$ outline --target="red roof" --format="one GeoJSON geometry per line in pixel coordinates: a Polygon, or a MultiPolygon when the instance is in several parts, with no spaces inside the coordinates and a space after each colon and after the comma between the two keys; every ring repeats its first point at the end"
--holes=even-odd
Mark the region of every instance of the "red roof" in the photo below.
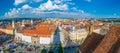
{"type": "Polygon", "coordinates": [[[30,20],[29,22],[25,22],[25,24],[32,24],[30,20]]]}
{"type": "Polygon", "coordinates": [[[10,30],[14,30],[13,29],[12,25],[8,25],[6,29],[10,30]]]}
{"type": "Polygon", "coordinates": [[[55,31],[56,30],[56,26],[54,25],[37,25],[36,24],[35,29],[25,29],[23,32],[23,34],[31,36],[35,36],[46,37],[51,37],[51,31],[55,31]],[[50,31],[50,29],[51,29],[51,30],[50,31]]]}
{"type": "Polygon", "coordinates": [[[46,37],[50,37],[51,35],[51,34],[50,30],[43,29],[45,30],[41,29],[34,29],[30,30],[32,29],[26,29],[28,30],[24,30],[23,34],[31,36],[35,36],[46,37]]]}
{"type": "Polygon", "coordinates": [[[68,27],[64,29],[67,31],[69,31],[71,29],[68,27]]]}
{"type": "Polygon", "coordinates": [[[0,31],[0,35],[2,35],[4,33],[0,31]]]}

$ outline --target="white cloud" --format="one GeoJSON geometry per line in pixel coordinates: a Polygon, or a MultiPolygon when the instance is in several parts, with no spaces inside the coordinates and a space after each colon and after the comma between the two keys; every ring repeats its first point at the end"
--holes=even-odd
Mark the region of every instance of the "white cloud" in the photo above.
{"type": "Polygon", "coordinates": [[[76,7],[72,7],[71,9],[76,11],[78,9],[76,7]]]}
{"type": "Polygon", "coordinates": [[[15,0],[14,5],[16,5],[16,6],[22,3],[29,3],[40,2],[44,0],[15,0]]]}
{"type": "Polygon", "coordinates": [[[76,11],[81,13],[85,13],[84,10],[79,9],[75,7],[74,7],[70,9],[74,10],[72,11],[76,11]]]}
{"type": "Polygon", "coordinates": [[[54,11],[46,12],[42,11],[38,8],[27,9],[27,11],[24,9],[22,9],[18,8],[20,9],[12,8],[14,9],[10,10],[11,11],[7,13],[6,12],[5,17],[12,17],[12,18],[17,17],[53,17],[57,18],[55,17],[68,18],[76,18],[85,17],[89,17],[94,16],[88,13],[74,12],[68,12],[54,11]],[[46,16],[46,15],[47,15],[48,16],[46,16]],[[59,15],[60,15],[60,16],[59,17],[59,15]]]}
{"type": "Polygon", "coordinates": [[[93,0],[86,0],[84,1],[90,2],[93,0]]]}
{"type": "Polygon", "coordinates": [[[62,2],[61,0],[54,0],[54,3],[58,4],[62,2]]]}
{"type": "Polygon", "coordinates": [[[15,0],[14,4],[17,5],[18,5],[27,1],[28,0],[15,0]]]}
{"type": "MultiPolygon", "coordinates": [[[[42,17],[43,15],[47,15],[47,17],[54,17],[55,18],[57,17],[60,18],[58,17],[63,18],[84,18],[93,17],[95,16],[88,13],[84,13],[76,12],[42,12],[38,14],[37,15],[41,14],[39,15],[42,15],[39,17],[42,17]]],[[[45,17],[46,16],[44,16],[44,17],[45,17]]]]}
{"type": "Polygon", "coordinates": [[[79,12],[84,13],[86,13],[82,10],[78,10],[79,12]]]}
{"type": "Polygon", "coordinates": [[[120,16],[116,15],[117,16],[113,15],[107,15],[105,16],[100,16],[98,17],[107,18],[120,18],[120,16]]]}
{"type": "Polygon", "coordinates": [[[40,2],[44,0],[42,0],[32,0],[35,2],[40,2]]]}
{"type": "Polygon", "coordinates": [[[33,7],[30,7],[30,6],[26,4],[27,5],[22,6],[22,9],[29,9],[33,7]]]}
{"type": "Polygon", "coordinates": [[[46,3],[42,4],[41,4],[39,8],[42,10],[56,10],[54,9],[61,10],[68,10],[68,5],[66,4],[55,4],[50,0],[48,0],[46,3]]]}
{"type": "Polygon", "coordinates": [[[10,8],[10,12],[5,13],[5,17],[16,17],[19,12],[20,9],[21,11],[20,7],[18,10],[15,8],[11,9],[10,8]]]}
{"type": "MultiPolygon", "coordinates": [[[[86,13],[82,10],[77,8],[78,7],[69,8],[69,5],[73,5],[75,3],[70,4],[70,2],[68,3],[64,3],[64,2],[60,0],[55,0],[57,1],[53,0],[55,1],[48,0],[46,3],[40,4],[41,5],[37,8],[32,7],[27,4],[23,5],[22,7],[17,9],[18,8],[14,8],[9,11],[10,12],[5,13],[5,17],[35,17],[33,16],[37,17],[35,16],[40,17],[73,17],[71,18],[78,17],[85,17],[94,16],[88,13],[86,13]],[[73,11],[74,12],[68,12],[71,8],[73,11]],[[59,16],[60,15],[62,16],[59,16]]],[[[29,1],[27,0],[18,0],[22,2],[18,2],[18,4],[17,5],[23,2],[23,3],[29,1]]],[[[38,0],[39,3],[41,0],[38,0]]],[[[33,0],[32,1],[33,3],[33,0]]]]}

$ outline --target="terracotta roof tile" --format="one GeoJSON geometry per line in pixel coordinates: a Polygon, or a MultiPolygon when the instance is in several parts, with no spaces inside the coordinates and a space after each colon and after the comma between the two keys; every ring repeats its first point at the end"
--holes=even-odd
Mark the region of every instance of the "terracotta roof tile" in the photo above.
{"type": "Polygon", "coordinates": [[[14,30],[13,29],[12,25],[8,25],[6,29],[10,30],[14,30]]]}
{"type": "Polygon", "coordinates": [[[94,52],[95,53],[117,53],[117,52],[120,47],[120,26],[111,26],[109,31],[104,38],[100,44],[96,49],[94,52]]]}
{"type": "Polygon", "coordinates": [[[42,24],[44,25],[37,25],[36,24],[35,29],[25,29],[23,32],[25,35],[34,36],[47,37],[51,37],[51,31],[54,31],[58,28],[54,25],[46,25],[42,24]]]}
{"type": "Polygon", "coordinates": [[[2,35],[4,33],[0,31],[0,35],[2,35]]]}
{"type": "MultiPolygon", "coordinates": [[[[96,33],[92,33],[92,34],[87,36],[87,37],[81,46],[80,49],[82,53],[93,53],[93,52],[102,40],[102,39],[105,37],[101,35],[96,33]]],[[[79,53],[79,52],[78,51],[78,53],[79,53]]]]}

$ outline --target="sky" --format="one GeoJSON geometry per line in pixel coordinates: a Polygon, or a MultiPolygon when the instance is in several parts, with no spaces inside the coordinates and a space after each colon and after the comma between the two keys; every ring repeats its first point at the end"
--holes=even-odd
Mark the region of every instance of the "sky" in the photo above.
{"type": "Polygon", "coordinates": [[[100,18],[98,17],[105,18],[103,17],[107,18],[105,17],[114,18],[112,17],[116,18],[120,18],[120,0],[1,0],[0,3],[0,15],[1,19],[3,17],[8,18],[12,18],[16,17],[14,18],[20,17],[18,18],[25,17],[44,17],[42,18],[47,17],[51,18],[50,17],[60,18],[58,17],[63,18],[100,18]]]}

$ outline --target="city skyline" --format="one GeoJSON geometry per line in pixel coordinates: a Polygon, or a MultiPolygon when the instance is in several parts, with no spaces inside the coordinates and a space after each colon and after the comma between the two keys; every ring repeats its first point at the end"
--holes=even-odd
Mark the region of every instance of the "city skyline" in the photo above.
{"type": "Polygon", "coordinates": [[[110,17],[119,18],[120,16],[120,9],[119,4],[120,6],[120,0],[1,0],[0,5],[0,13],[1,11],[0,16],[3,17],[14,17],[12,18],[17,17],[56,17],[60,18],[58,17],[62,18],[61,17],[65,18],[63,17],[68,18],[74,18],[79,17],[77,18],[81,17],[81,18],[85,17],[89,18],[94,17],[94,18],[99,17],[110,17]]]}

